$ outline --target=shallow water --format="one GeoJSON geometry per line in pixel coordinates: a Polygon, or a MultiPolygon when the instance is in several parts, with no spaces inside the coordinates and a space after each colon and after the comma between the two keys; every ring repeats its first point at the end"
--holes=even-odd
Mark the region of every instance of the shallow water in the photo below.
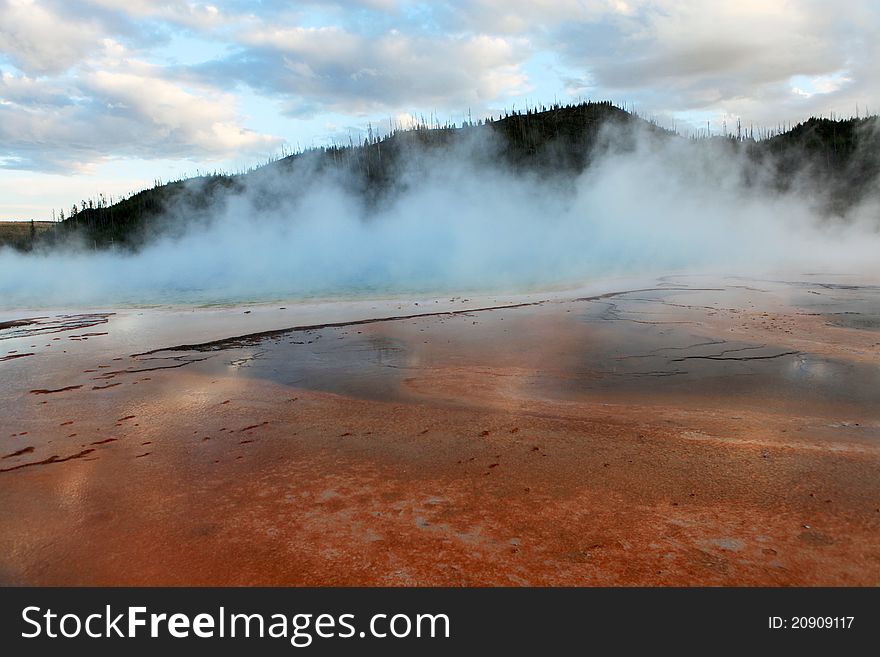
{"type": "MultiPolygon", "coordinates": [[[[638,398],[650,403],[716,404],[772,407],[789,413],[808,412],[819,405],[857,413],[861,417],[880,421],[880,368],[876,363],[832,357],[786,344],[787,327],[803,309],[790,309],[790,315],[769,315],[780,300],[759,289],[741,286],[705,289],[651,289],[580,301],[548,301],[520,308],[491,310],[470,314],[428,316],[367,324],[304,330],[281,331],[268,337],[236,338],[180,352],[209,356],[191,368],[209,374],[259,378],[293,387],[372,399],[407,401],[419,400],[418,385],[464,367],[467,372],[516,370],[517,394],[525,397],[576,400],[638,398]],[[761,342],[720,335],[707,328],[706,321],[724,311],[735,317],[744,312],[759,326],[775,329],[772,341],[761,342]]],[[[867,304],[876,290],[861,289],[867,304]]],[[[848,300],[837,300],[835,308],[846,306],[848,300]]]]}
{"type": "MultiPolygon", "coordinates": [[[[722,292],[656,292],[625,295],[585,309],[577,319],[601,337],[579,353],[573,354],[567,377],[560,378],[555,390],[564,395],[578,395],[585,392],[641,392],[665,395],[698,395],[724,397],[740,395],[776,401],[798,402],[812,400],[834,403],[849,403],[875,409],[874,415],[880,418],[880,368],[874,365],[830,358],[785,346],[784,342],[773,344],[751,342],[717,336],[709,338],[700,329],[700,316],[715,307],[739,307],[748,293],[741,290],[726,290],[722,292]]],[[[764,307],[757,303],[751,303],[757,309],[764,307]]]]}

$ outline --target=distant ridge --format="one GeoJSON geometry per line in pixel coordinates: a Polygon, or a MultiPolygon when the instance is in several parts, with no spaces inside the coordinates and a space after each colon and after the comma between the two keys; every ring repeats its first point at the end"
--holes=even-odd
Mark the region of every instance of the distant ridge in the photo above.
{"type": "Polygon", "coordinates": [[[318,171],[344,171],[347,184],[369,204],[379,203],[397,184],[398,167],[404,156],[454,147],[475,138],[485,139],[492,149],[484,153],[487,166],[500,163],[515,171],[527,171],[543,177],[570,176],[587,168],[606,129],[613,126],[618,136],[645,134],[657,140],[681,140],[698,149],[705,141],[729,150],[730,157],[742,155],[771,172],[774,186],[783,191],[795,184],[808,184],[827,191],[829,213],[843,213],[872,189],[880,174],[880,128],[877,117],[840,120],[814,118],[765,139],[755,140],[750,132],[738,128],[736,133],[699,138],[684,137],[606,102],[592,102],[509,113],[498,119],[465,123],[461,126],[420,124],[408,129],[393,129],[387,136],[368,136],[363,143],[316,148],[278,159],[242,174],[212,174],[158,185],[111,204],[103,199],[84,201],[58,223],[29,240],[10,242],[0,233],[0,242],[24,249],[66,243],[75,236],[85,245],[100,248],[115,246],[136,249],[158,230],[158,219],[168,209],[184,203],[190,209],[207,211],[216,200],[238,194],[250,183],[268,175],[296,176],[307,167],[318,171]]]}

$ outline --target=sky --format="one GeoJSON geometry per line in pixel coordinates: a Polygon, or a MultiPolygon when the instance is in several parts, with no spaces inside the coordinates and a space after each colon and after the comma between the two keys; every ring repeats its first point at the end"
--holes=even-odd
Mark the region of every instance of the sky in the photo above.
{"type": "Polygon", "coordinates": [[[860,0],[835,3],[815,0],[706,2],[691,0],[453,0],[426,3],[403,0],[361,0],[310,2],[219,0],[209,3],[180,0],[0,0],[0,219],[45,219],[85,198],[118,197],[164,181],[216,170],[239,172],[283,151],[362,139],[368,127],[380,132],[421,118],[455,122],[557,101],[608,100],[682,131],[735,125],[778,126],[815,116],[873,114],[880,105],[880,1],[860,0]]]}

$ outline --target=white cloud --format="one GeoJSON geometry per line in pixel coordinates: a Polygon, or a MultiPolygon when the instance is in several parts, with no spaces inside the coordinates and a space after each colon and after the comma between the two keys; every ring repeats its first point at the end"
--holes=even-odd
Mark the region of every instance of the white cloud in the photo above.
{"type": "Polygon", "coordinates": [[[269,150],[277,143],[274,139],[237,126],[234,95],[220,93],[204,87],[193,93],[156,75],[149,75],[121,72],[97,71],[86,78],[86,85],[107,107],[127,109],[129,119],[143,125],[154,138],[180,145],[191,146],[206,154],[230,154],[257,149],[269,150]]]}
{"type": "Polygon", "coordinates": [[[216,159],[250,153],[264,155],[274,151],[280,143],[280,139],[243,128],[237,112],[235,96],[205,87],[187,90],[179,83],[164,79],[161,70],[140,61],[116,70],[100,70],[85,74],[75,80],[62,82],[4,74],[0,80],[0,156],[7,158],[7,167],[53,170],[78,169],[108,157],[153,157],[216,159]]]}
{"type": "Polygon", "coordinates": [[[72,20],[52,11],[32,0],[0,0],[0,52],[10,58],[15,65],[25,72],[39,74],[50,74],[63,72],[80,61],[96,48],[102,33],[97,21],[88,19],[72,20]]]}
{"type": "Polygon", "coordinates": [[[222,25],[226,22],[226,17],[219,7],[212,3],[190,2],[182,0],[87,0],[91,5],[108,10],[120,12],[136,18],[147,18],[158,19],[179,25],[200,30],[207,30],[222,25]]]}
{"type": "Polygon", "coordinates": [[[521,67],[531,50],[525,39],[480,34],[465,35],[412,36],[395,29],[376,36],[357,34],[338,27],[305,28],[301,27],[284,28],[260,26],[244,31],[240,37],[245,49],[225,62],[208,69],[208,76],[229,76],[265,92],[288,96],[292,113],[310,113],[323,109],[352,113],[381,109],[397,109],[416,106],[460,109],[474,103],[483,104],[503,95],[517,93],[526,87],[527,77],[521,67]]]}
{"type": "Polygon", "coordinates": [[[630,13],[608,13],[597,20],[575,21],[545,27],[546,40],[537,47],[554,48],[563,61],[586,81],[579,89],[633,101],[649,111],[671,114],[694,111],[734,114],[773,124],[778,121],[794,120],[842,105],[880,100],[876,67],[877,40],[869,35],[880,27],[880,5],[860,0],[841,6],[810,0],[757,0],[710,4],[694,1],[654,0],[630,2],[630,13]],[[800,75],[824,83],[824,97],[794,92],[791,79],[800,75]]]}

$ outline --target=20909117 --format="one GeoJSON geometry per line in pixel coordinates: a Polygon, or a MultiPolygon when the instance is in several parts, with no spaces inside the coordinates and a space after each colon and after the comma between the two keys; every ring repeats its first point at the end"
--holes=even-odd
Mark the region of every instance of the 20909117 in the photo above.
{"type": "Polygon", "coordinates": [[[768,629],[851,629],[855,618],[854,616],[792,616],[788,618],[784,618],[779,616],[770,616],[768,619],[768,629]]]}

